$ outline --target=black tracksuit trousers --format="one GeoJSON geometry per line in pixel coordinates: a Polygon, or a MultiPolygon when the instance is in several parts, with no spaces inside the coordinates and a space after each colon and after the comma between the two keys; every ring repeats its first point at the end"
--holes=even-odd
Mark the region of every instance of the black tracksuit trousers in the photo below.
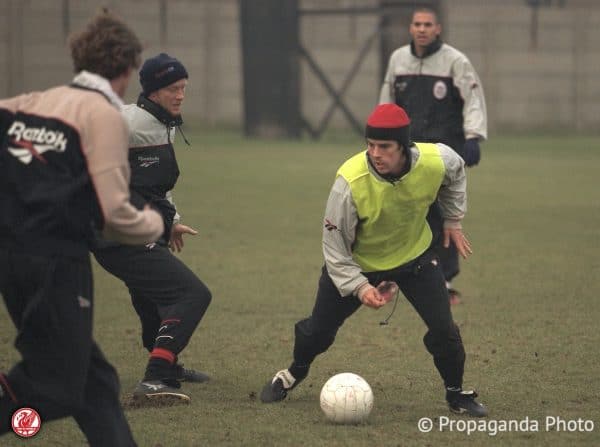
{"type": "Polygon", "coordinates": [[[169,251],[168,247],[158,244],[149,246],[128,246],[122,245],[95,250],[94,254],[99,264],[109,272],[123,281],[129,289],[132,303],[140,319],[142,327],[142,342],[147,351],[166,350],[176,356],[184,349],[211,302],[211,293],[204,283],[181,261],[169,251]]]}
{"type": "MultiPolygon", "coordinates": [[[[461,387],[464,372],[465,352],[459,330],[453,320],[442,271],[434,251],[430,250],[415,261],[392,270],[365,274],[371,284],[376,286],[382,281],[394,281],[424,321],[428,330],[424,337],[424,344],[433,357],[434,363],[447,387],[461,387]]],[[[309,366],[317,355],[326,351],[333,343],[338,330],[347,318],[353,314],[362,304],[355,296],[342,297],[333,283],[324,266],[319,282],[316,300],[311,316],[295,324],[294,362],[291,368],[309,366]]]]}
{"type": "Polygon", "coordinates": [[[455,245],[451,240],[449,247],[443,247],[443,219],[438,202],[434,202],[430,207],[427,220],[434,236],[431,246],[435,251],[441,264],[445,280],[449,282],[458,275],[460,271],[459,254],[455,245]]]}
{"type": "Polygon", "coordinates": [[[107,361],[92,338],[93,308],[93,292],[92,275],[89,257],[81,259],[58,256],[41,256],[0,249],[0,291],[5,301],[8,312],[18,331],[15,345],[23,358],[7,374],[0,377],[3,392],[0,401],[0,435],[10,431],[12,414],[17,408],[30,407],[38,411],[42,423],[72,415],[92,446],[136,446],[119,401],[119,383],[116,371],[107,361]]]}

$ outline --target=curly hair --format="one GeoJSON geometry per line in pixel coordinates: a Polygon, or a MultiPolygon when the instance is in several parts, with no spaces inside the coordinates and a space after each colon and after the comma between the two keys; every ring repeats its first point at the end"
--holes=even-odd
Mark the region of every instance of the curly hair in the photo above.
{"type": "Polygon", "coordinates": [[[86,70],[100,75],[109,80],[114,79],[126,72],[130,68],[137,68],[140,64],[140,55],[142,51],[142,46],[137,36],[123,21],[104,9],[91,20],[82,31],[70,35],[68,41],[70,48],[75,72],[86,70]]]}

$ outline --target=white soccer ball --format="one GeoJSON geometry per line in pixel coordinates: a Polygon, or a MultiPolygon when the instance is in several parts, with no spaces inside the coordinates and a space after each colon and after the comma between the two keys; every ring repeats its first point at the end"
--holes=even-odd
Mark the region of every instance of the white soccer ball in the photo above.
{"type": "Polygon", "coordinates": [[[352,373],[340,373],[330,378],[324,385],[320,394],[320,406],[328,420],[336,423],[345,424],[357,424],[365,421],[368,417],[372,409],[374,400],[373,394],[370,386],[363,378],[356,374],[352,373]]]}

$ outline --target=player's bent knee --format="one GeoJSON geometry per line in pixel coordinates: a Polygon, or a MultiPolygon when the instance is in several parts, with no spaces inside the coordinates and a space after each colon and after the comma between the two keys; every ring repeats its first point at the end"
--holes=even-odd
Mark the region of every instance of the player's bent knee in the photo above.
{"type": "Polygon", "coordinates": [[[435,356],[444,356],[446,355],[464,351],[462,340],[458,326],[454,323],[453,325],[443,330],[431,330],[426,333],[423,339],[423,341],[428,351],[435,356]]]}
{"type": "Polygon", "coordinates": [[[310,346],[315,355],[326,351],[333,343],[337,333],[337,329],[333,330],[323,330],[315,331],[311,319],[309,318],[295,324],[295,328],[296,346],[310,346]]]}

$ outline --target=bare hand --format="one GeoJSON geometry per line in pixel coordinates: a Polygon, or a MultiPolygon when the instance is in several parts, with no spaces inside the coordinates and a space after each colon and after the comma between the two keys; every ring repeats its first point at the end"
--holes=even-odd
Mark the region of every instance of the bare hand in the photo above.
{"type": "Polygon", "coordinates": [[[375,287],[372,287],[363,294],[361,300],[363,304],[374,309],[378,309],[383,306],[387,303],[386,299],[383,297],[375,287]]]}
{"type": "Polygon", "coordinates": [[[174,224],[171,230],[171,235],[169,243],[169,248],[174,252],[181,252],[184,245],[183,234],[187,234],[194,235],[198,234],[197,231],[190,227],[178,223],[174,224]]]}
{"type": "Polygon", "coordinates": [[[444,228],[443,232],[444,234],[444,241],[443,246],[447,249],[450,245],[450,241],[452,241],[456,247],[459,254],[465,259],[472,253],[472,251],[470,243],[464,234],[463,235],[462,229],[458,229],[444,228]]]}

